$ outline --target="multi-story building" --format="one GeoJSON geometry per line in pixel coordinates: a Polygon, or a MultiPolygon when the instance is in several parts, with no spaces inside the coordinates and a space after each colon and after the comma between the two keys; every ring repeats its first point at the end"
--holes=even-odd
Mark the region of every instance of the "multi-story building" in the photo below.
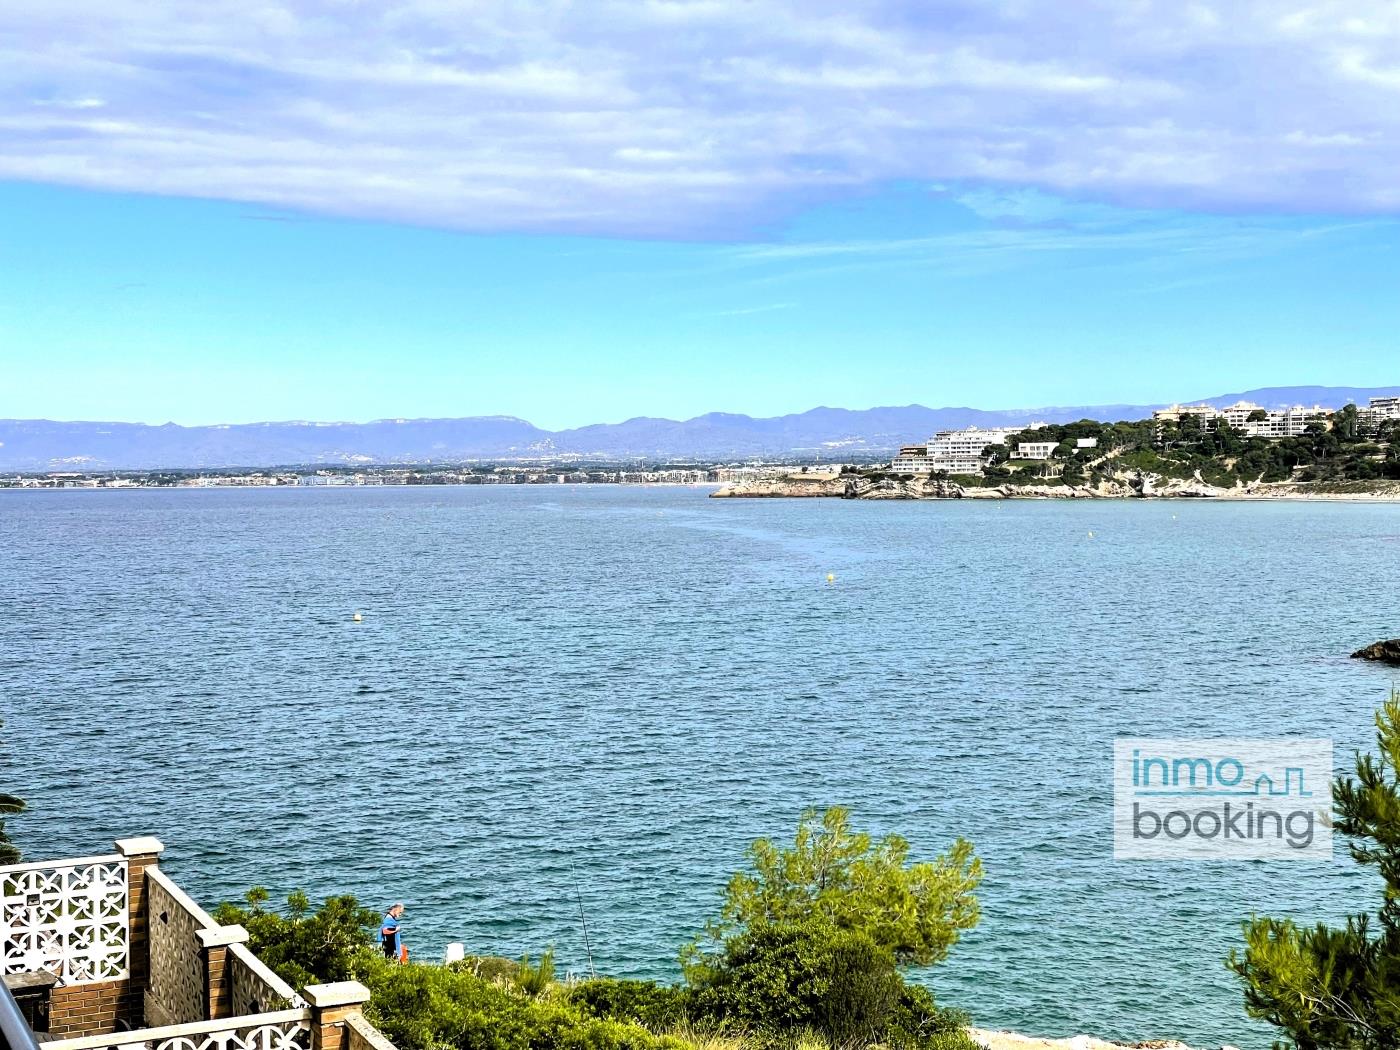
{"type": "Polygon", "coordinates": [[[899,474],[927,474],[933,470],[929,456],[929,449],[927,445],[907,445],[901,447],[899,454],[891,461],[890,468],[891,472],[899,474]]]}
{"type": "Polygon", "coordinates": [[[1183,406],[1179,404],[1174,404],[1166,408],[1154,411],[1153,417],[1156,422],[1171,422],[1178,423],[1186,418],[1195,417],[1206,423],[1219,417],[1220,412],[1212,406],[1204,404],[1183,406]]]}
{"type": "Polygon", "coordinates": [[[1276,440],[1281,438],[1301,436],[1306,433],[1308,425],[1315,421],[1327,421],[1333,410],[1315,405],[1310,408],[1295,406],[1279,410],[1267,410],[1264,419],[1245,423],[1242,427],[1248,436],[1276,440]]]}
{"type": "Polygon", "coordinates": [[[1153,412],[1153,418],[1159,425],[1165,421],[1178,423],[1191,418],[1198,419],[1203,427],[1212,427],[1224,423],[1248,436],[1274,440],[1304,435],[1309,424],[1316,420],[1327,420],[1333,410],[1317,405],[1308,408],[1300,405],[1279,409],[1267,409],[1257,404],[1242,400],[1219,410],[1207,404],[1184,406],[1178,404],[1153,412]]]}
{"type": "Polygon", "coordinates": [[[1019,442],[1011,458],[1025,460],[1047,460],[1051,458],[1058,443],[1053,441],[1045,441],[1041,442],[1019,442]]]}
{"type": "Polygon", "coordinates": [[[1367,407],[1359,408],[1357,413],[1359,422],[1369,429],[1373,429],[1383,422],[1387,421],[1400,420],[1400,397],[1375,397],[1370,399],[1367,407]]]}
{"type": "Polygon", "coordinates": [[[954,474],[980,475],[985,465],[986,450],[993,445],[1005,445],[1009,436],[1022,430],[1034,428],[1044,424],[1031,424],[1024,426],[993,428],[981,428],[973,426],[957,430],[939,431],[929,443],[928,451],[933,471],[954,474]]]}

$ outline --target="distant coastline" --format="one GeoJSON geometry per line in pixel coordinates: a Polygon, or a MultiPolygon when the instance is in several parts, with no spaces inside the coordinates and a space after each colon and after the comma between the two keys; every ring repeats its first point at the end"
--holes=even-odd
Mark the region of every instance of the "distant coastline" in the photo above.
{"type": "Polygon", "coordinates": [[[1119,499],[1174,500],[1376,502],[1400,502],[1400,482],[1336,483],[1282,482],[1227,487],[1213,486],[1197,480],[1184,481],[1151,475],[1126,475],[1093,485],[1033,485],[1023,484],[967,485],[943,479],[890,479],[847,474],[792,474],[781,477],[738,481],[718,486],[710,498],[838,498],[842,499],[926,501],[972,499],[991,500],[1088,500],[1119,499]]]}

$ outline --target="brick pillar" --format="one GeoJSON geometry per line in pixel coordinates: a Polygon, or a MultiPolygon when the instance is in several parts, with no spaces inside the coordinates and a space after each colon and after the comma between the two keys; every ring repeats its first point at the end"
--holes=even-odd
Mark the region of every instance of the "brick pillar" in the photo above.
{"type": "Polygon", "coordinates": [[[303,995],[312,1010],[310,1050],[348,1050],[350,1040],[345,1018],[352,1014],[360,1014],[364,1003],[370,999],[369,990],[359,982],[349,981],[322,985],[313,985],[305,987],[303,995]]]}
{"type": "Polygon", "coordinates": [[[129,979],[117,1005],[117,1018],[135,1028],[144,1027],[144,1000],[149,981],[149,929],[145,871],[156,866],[165,846],[155,837],[137,837],[115,841],[116,850],[127,860],[128,869],[129,979]]]}
{"type": "Polygon", "coordinates": [[[246,943],[249,936],[245,928],[239,924],[195,931],[203,948],[203,962],[207,1019],[212,1020],[226,1018],[234,1014],[232,973],[228,966],[228,945],[236,943],[246,943]]]}

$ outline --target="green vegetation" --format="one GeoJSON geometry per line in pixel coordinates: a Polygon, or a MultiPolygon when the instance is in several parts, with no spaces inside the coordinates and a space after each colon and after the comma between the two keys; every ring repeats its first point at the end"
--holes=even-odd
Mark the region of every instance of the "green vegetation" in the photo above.
{"type": "MultiPolygon", "coordinates": [[[[1277,439],[1250,437],[1222,420],[1204,424],[1196,417],[1186,417],[1178,423],[1147,421],[1105,423],[1091,420],[1051,425],[1010,435],[1005,446],[993,447],[987,476],[999,483],[1012,478],[1021,483],[1055,483],[1053,479],[1027,478],[1028,471],[1009,459],[1018,442],[1056,442],[1050,461],[1035,461],[1058,474],[1062,483],[1096,485],[1128,469],[1186,481],[1199,476],[1204,482],[1221,487],[1252,483],[1293,481],[1309,483],[1321,490],[1330,485],[1400,479],[1400,426],[1393,420],[1367,430],[1360,425],[1355,406],[1349,404],[1326,420],[1313,421],[1303,436],[1277,439]],[[1096,448],[1078,448],[1078,439],[1095,439],[1096,448]]],[[[1262,409],[1252,415],[1263,419],[1262,409]]]]}
{"type": "Polygon", "coordinates": [[[958,839],[949,852],[930,862],[908,864],[910,844],[899,835],[888,835],[876,844],[867,833],[852,831],[847,809],[833,806],[820,815],[810,810],[802,816],[792,847],[779,847],[764,838],[748,849],[752,867],[731,877],[721,914],[683,954],[683,965],[688,977],[702,976],[711,963],[704,946],[727,950],[732,943],[772,926],[792,928],[814,925],[863,934],[898,963],[928,965],[942,960],[961,932],[976,925],[979,913],[973,892],[981,878],[981,866],[968,842],[958,839]]]}
{"type": "Polygon", "coordinates": [[[373,910],[361,907],[353,896],[336,896],[329,898],[313,913],[307,897],[298,890],[288,897],[285,915],[265,908],[270,895],[263,887],[255,887],[245,895],[245,904],[222,903],[212,915],[222,925],[242,925],[249,931],[249,948],[296,989],[312,983],[349,980],[358,972],[362,950],[370,943],[367,929],[378,925],[378,915],[373,910]]]}
{"type": "Polygon", "coordinates": [[[1400,692],[1393,692],[1376,717],[1379,756],[1357,755],[1355,776],[1339,778],[1332,787],[1336,829],[1349,838],[1352,858],[1359,864],[1374,868],[1385,883],[1374,932],[1369,914],[1352,915],[1342,929],[1320,923],[1307,929],[1288,919],[1255,918],[1245,923],[1245,951],[1232,953],[1228,964],[1243,981],[1247,1013],[1280,1027],[1288,1042],[1274,1045],[1307,1050],[1391,1050],[1400,1044],[1400,692]]]}
{"type": "Polygon", "coordinates": [[[719,917],[683,952],[685,980],[681,985],[603,978],[564,984],[555,981],[552,949],[535,963],[486,957],[446,965],[391,964],[372,945],[378,915],[345,896],[332,897],[313,913],[303,893],[292,894],[283,913],[267,909],[267,891],[254,889],[242,905],[223,904],[214,913],[219,922],[246,925],[252,949],[292,985],[358,979],[372,990],[366,1016],[403,1050],[851,1050],[877,1045],[899,1050],[976,1050],[964,1032],[966,1016],[938,1007],[927,988],[906,984],[899,966],[937,963],[978,917],[975,889],[982,872],[969,844],[960,840],[933,862],[911,863],[908,843],[894,834],[877,841],[850,828],[846,809],[804,814],[792,846],[783,848],[761,839],[750,848],[751,868],[733,876],[719,917]]]}
{"type": "MultiPolygon", "coordinates": [[[[5,817],[18,814],[24,811],[26,807],[25,801],[15,796],[0,791],[0,865],[19,863],[21,857],[21,853],[8,836],[5,827],[5,817]]],[[[0,729],[3,729],[4,722],[0,720],[0,729]]]]}

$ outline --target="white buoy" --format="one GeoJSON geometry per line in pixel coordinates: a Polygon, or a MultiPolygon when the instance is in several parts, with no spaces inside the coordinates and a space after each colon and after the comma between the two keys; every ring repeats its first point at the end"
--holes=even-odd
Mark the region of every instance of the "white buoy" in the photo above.
{"type": "Polygon", "coordinates": [[[463,961],[465,957],[464,944],[461,942],[453,942],[446,945],[444,956],[444,964],[448,964],[463,961]]]}
{"type": "Polygon", "coordinates": [[[356,623],[362,622],[362,614],[357,611],[352,614],[352,621],[356,623]]]}

